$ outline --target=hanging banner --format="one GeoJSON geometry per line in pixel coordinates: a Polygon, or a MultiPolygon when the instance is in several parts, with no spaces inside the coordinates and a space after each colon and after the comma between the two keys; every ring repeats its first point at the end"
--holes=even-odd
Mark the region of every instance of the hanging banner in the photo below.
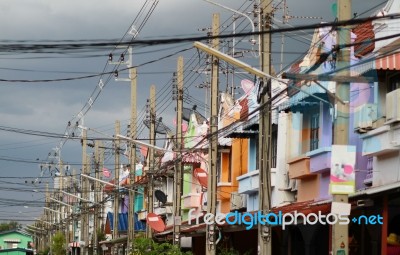
{"type": "Polygon", "coordinates": [[[331,165],[330,186],[330,190],[331,194],[351,194],[355,192],[355,173],[356,151],[356,146],[340,145],[332,145],[331,156],[331,165]]]}

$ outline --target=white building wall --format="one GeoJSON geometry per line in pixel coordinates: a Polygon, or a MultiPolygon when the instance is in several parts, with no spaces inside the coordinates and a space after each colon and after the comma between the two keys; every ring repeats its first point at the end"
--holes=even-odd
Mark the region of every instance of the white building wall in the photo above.
{"type": "Polygon", "coordinates": [[[380,156],[374,157],[373,166],[373,186],[379,186],[388,184],[400,181],[400,152],[394,152],[392,153],[380,156]]]}
{"type": "MultiPolygon", "coordinates": [[[[400,23],[398,19],[379,19],[381,20],[377,20],[373,21],[373,24],[375,32],[375,38],[379,38],[392,35],[396,32],[393,31],[398,31],[400,28],[400,23]]],[[[392,14],[396,14],[400,12],[400,2],[395,0],[389,0],[386,5],[382,10],[378,12],[377,16],[383,16],[392,14]]],[[[375,49],[379,49],[391,43],[396,40],[398,39],[396,38],[391,38],[393,39],[389,39],[375,42],[375,49]]]]}
{"type": "Polygon", "coordinates": [[[288,120],[290,114],[284,112],[280,112],[278,116],[278,135],[277,159],[275,179],[275,186],[272,191],[272,206],[274,207],[282,205],[284,203],[294,201],[294,193],[290,191],[286,191],[289,186],[288,169],[287,164],[288,154],[288,150],[289,146],[285,146],[286,144],[291,142],[291,139],[288,139],[288,127],[288,123],[290,123],[288,120]]]}

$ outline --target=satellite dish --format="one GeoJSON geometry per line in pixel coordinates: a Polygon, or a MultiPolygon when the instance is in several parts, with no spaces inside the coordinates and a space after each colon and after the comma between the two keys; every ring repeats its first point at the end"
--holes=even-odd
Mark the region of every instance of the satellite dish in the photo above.
{"type": "Polygon", "coordinates": [[[155,196],[159,202],[162,202],[160,203],[165,204],[167,201],[167,195],[163,192],[160,190],[155,190],[155,196]]]}
{"type": "Polygon", "coordinates": [[[147,223],[151,228],[157,232],[161,232],[165,230],[165,224],[163,220],[162,220],[160,216],[154,213],[148,213],[147,218],[147,223]]]}
{"type": "Polygon", "coordinates": [[[190,120],[190,116],[193,111],[195,115],[198,123],[208,122],[207,121],[207,119],[202,115],[194,108],[194,109],[187,108],[183,108],[182,115],[183,120],[187,121],[188,123],[190,120]]]}
{"type": "Polygon", "coordinates": [[[255,86],[254,82],[253,82],[249,80],[245,79],[241,81],[241,86],[243,90],[246,93],[244,94],[249,94],[254,87],[255,86]]]}
{"type": "MultiPolygon", "coordinates": [[[[171,132],[170,128],[163,124],[161,119],[155,121],[155,127],[156,133],[161,134],[166,134],[170,132],[171,132]]],[[[146,125],[147,128],[150,128],[150,121],[151,120],[147,119],[142,122],[146,125]]]]}

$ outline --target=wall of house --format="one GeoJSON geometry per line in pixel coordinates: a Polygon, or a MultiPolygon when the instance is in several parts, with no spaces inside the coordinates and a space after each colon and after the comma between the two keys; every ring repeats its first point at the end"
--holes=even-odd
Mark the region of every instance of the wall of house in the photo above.
{"type": "Polygon", "coordinates": [[[393,152],[380,156],[374,157],[373,167],[374,171],[373,174],[373,186],[378,186],[387,184],[400,181],[400,152],[393,152]]]}
{"type": "MultiPolygon", "coordinates": [[[[299,112],[291,112],[289,113],[288,114],[288,123],[287,127],[288,133],[288,137],[290,137],[288,144],[289,150],[288,155],[288,159],[290,159],[298,156],[302,154],[302,130],[303,114],[299,112]]],[[[278,144],[280,143],[278,139],[278,144]]]]}
{"type": "Polygon", "coordinates": [[[287,160],[288,156],[289,146],[279,146],[284,145],[290,142],[291,138],[288,137],[288,131],[287,127],[289,119],[288,113],[282,112],[278,116],[278,135],[277,158],[276,170],[275,181],[275,187],[273,187],[271,197],[271,203],[273,207],[278,206],[283,203],[294,201],[294,192],[287,190],[290,185],[290,180],[288,176],[287,160]]]}
{"type": "Polygon", "coordinates": [[[297,201],[300,202],[304,201],[313,200],[320,197],[320,195],[321,175],[317,174],[318,175],[313,175],[307,178],[305,178],[298,180],[298,184],[297,201]]]}
{"type": "MultiPolygon", "coordinates": [[[[387,36],[393,35],[393,31],[397,31],[400,27],[400,25],[396,19],[381,19],[377,20],[374,20],[372,23],[374,27],[375,34],[375,38],[381,38],[387,36]],[[381,27],[385,27],[385,29],[380,29],[381,27]]],[[[386,6],[382,9],[384,13],[381,12],[377,15],[380,16],[391,14],[395,14],[400,12],[400,7],[397,1],[387,1],[387,2],[386,6]]],[[[375,42],[375,49],[379,49],[384,46],[396,40],[398,38],[392,38],[390,39],[378,41],[375,42]]]]}
{"type": "Polygon", "coordinates": [[[368,158],[362,156],[362,141],[360,138],[360,134],[354,132],[354,117],[356,113],[358,107],[364,104],[370,103],[374,103],[375,98],[374,95],[374,89],[373,84],[363,83],[351,83],[351,89],[350,98],[351,96],[350,106],[349,143],[352,145],[356,146],[356,164],[355,169],[358,170],[355,177],[356,179],[356,190],[362,189],[366,187],[364,183],[367,173],[367,164],[368,158]]]}
{"type": "Polygon", "coordinates": [[[32,242],[33,241],[31,237],[21,234],[17,232],[11,232],[6,234],[0,235],[0,247],[1,245],[2,249],[13,248],[27,248],[28,246],[28,242],[32,242]],[[16,239],[20,240],[20,242],[15,244],[17,244],[17,247],[8,247],[8,243],[3,241],[6,239],[16,239]]]}

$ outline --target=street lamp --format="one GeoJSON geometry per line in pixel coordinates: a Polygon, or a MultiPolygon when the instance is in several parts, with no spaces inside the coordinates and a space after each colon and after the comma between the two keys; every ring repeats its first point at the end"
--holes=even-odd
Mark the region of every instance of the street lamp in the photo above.
{"type": "MultiPolygon", "coordinates": [[[[213,2],[209,0],[202,0],[212,4],[228,10],[235,13],[248,19],[252,27],[252,31],[254,34],[255,30],[255,27],[252,19],[247,15],[229,7],[223,5],[218,3],[213,2]]],[[[250,40],[251,43],[254,44],[256,43],[255,39],[250,40]]]]}
{"type": "Polygon", "coordinates": [[[129,141],[140,145],[160,151],[165,152],[170,152],[170,150],[160,147],[153,145],[137,140],[135,140],[131,138],[121,135],[117,134],[116,136],[121,139],[129,141]]]}
{"type": "Polygon", "coordinates": [[[217,58],[236,66],[258,77],[263,77],[273,79],[285,84],[288,82],[284,80],[273,76],[253,67],[248,64],[234,58],[226,54],[214,49],[210,47],[205,44],[199,42],[195,42],[193,46],[207,53],[216,57],[217,58]]]}

